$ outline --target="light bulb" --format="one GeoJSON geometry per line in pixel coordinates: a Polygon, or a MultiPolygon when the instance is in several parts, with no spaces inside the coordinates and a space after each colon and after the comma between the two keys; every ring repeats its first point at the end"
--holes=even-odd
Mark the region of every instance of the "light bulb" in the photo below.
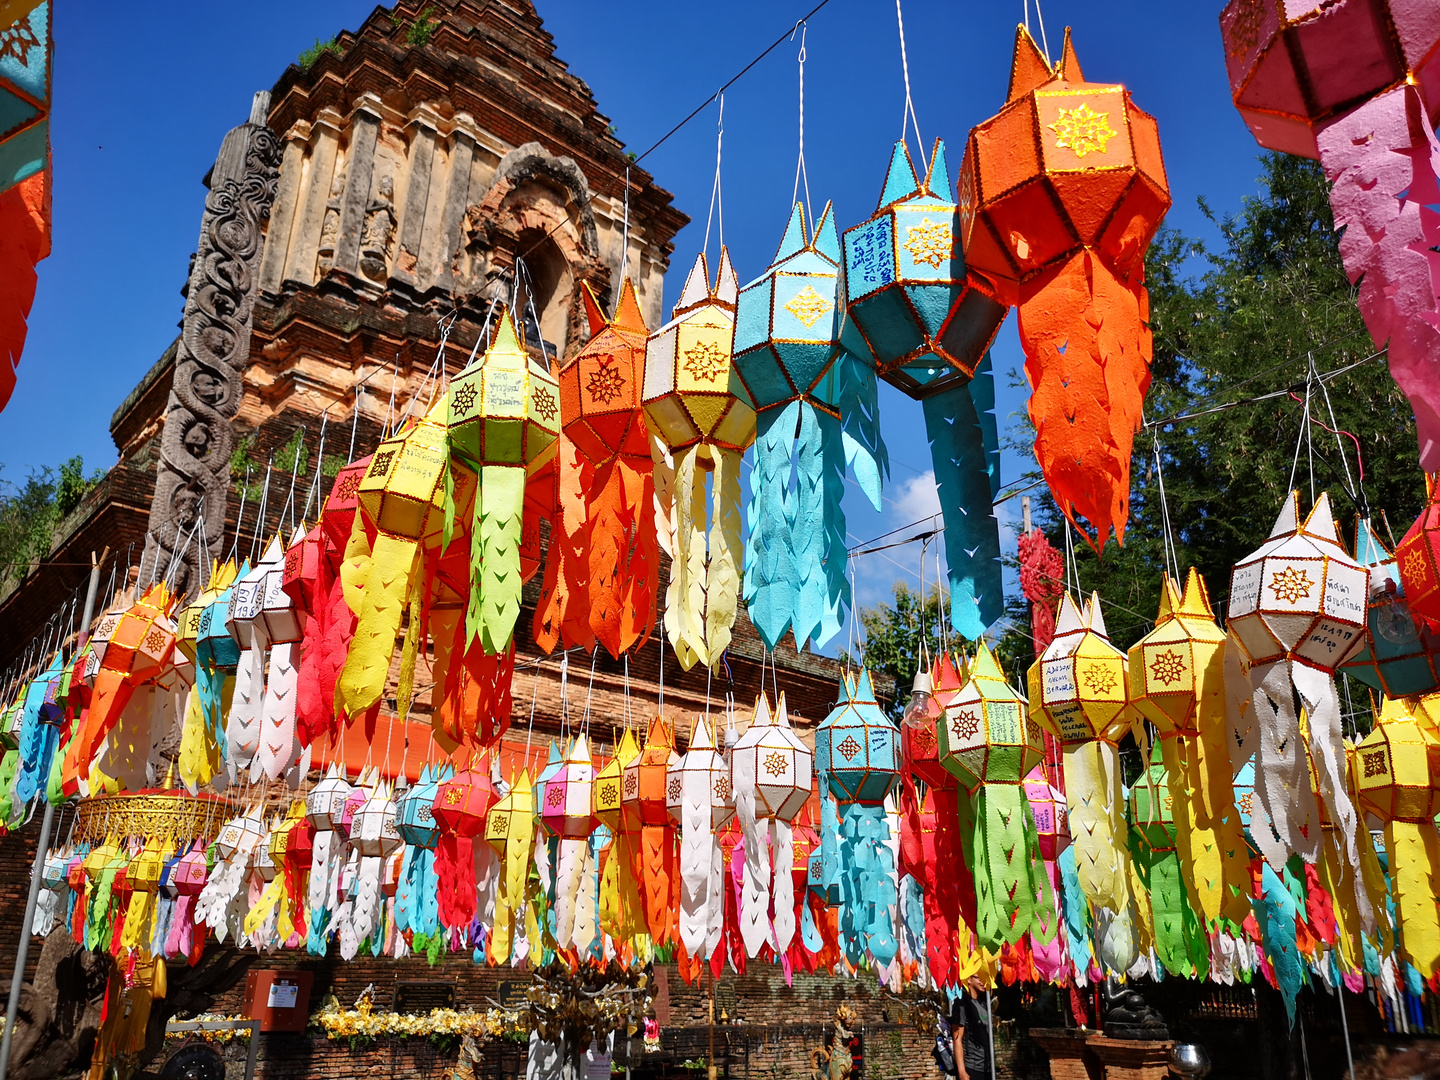
{"type": "Polygon", "coordinates": [[[1371,611],[1375,630],[1383,640],[1389,643],[1402,646],[1414,643],[1419,639],[1419,631],[1406,603],[1393,591],[1388,591],[1383,597],[1373,602],[1371,611]]]}
{"type": "Polygon", "coordinates": [[[922,670],[917,673],[914,681],[910,698],[902,717],[902,724],[914,728],[928,727],[934,724],[942,714],[943,710],[932,694],[933,684],[928,672],[922,670]]]}

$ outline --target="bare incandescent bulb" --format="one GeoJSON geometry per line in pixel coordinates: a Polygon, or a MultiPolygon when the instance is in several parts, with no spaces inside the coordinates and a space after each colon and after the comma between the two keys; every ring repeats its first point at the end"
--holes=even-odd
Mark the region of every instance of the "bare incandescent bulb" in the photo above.
{"type": "Polygon", "coordinates": [[[929,672],[922,668],[917,673],[913,684],[910,698],[902,717],[902,724],[914,728],[933,726],[943,714],[944,710],[933,695],[933,683],[929,672]]]}

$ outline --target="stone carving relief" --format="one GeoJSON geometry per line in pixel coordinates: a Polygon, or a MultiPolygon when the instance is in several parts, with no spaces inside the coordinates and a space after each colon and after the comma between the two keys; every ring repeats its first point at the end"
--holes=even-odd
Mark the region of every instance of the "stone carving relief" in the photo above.
{"type": "Polygon", "coordinates": [[[191,594],[201,586],[198,537],[201,532],[213,550],[222,541],[229,484],[229,458],[235,441],[231,422],[240,404],[242,374],[249,360],[252,310],[257,288],[263,226],[278,184],[281,145],[265,122],[270,95],[256,94],[249,121],[231,130],[225,137],[211,175],[196,256],[192,262],[174,374],[160,441],[160,460],[141,570],[141,584],[164,577],[174,564],[171,582],[182,595],[191,594]]]}
{"type": "Polygon", "coordinates": [[[316,278],[322,277],[333,264],[336,242],[339,231],[343,197],[346,181],[346,171],[343,166],[335,170],[322,223],[320,239],[317,251],[317,261],[316,278]]]}
{"type": "Polygon", "coordinates": [[[380,177],[376,197],[367,205],[361,244],[360,269],[365,276],[374,282],[384,282],[387,277],[387,265],[392,253],[397,221],[394,203],[393,178],[388,175],[380,177]]]}

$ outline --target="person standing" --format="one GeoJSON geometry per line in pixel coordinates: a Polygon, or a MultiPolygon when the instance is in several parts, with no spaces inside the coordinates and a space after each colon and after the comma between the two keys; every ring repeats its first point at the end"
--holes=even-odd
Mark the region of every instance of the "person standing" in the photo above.
{"type": "Polygon", "coordinates": [[[977,974],[965,980],[962,991],[952,1003],[950,1023],[955,1050],[954,1055],[958,1080],[993,1080],[991,1068],[991,1029],[989,1009],[984,1001],[985,986],[981,978],[977,974]]]}

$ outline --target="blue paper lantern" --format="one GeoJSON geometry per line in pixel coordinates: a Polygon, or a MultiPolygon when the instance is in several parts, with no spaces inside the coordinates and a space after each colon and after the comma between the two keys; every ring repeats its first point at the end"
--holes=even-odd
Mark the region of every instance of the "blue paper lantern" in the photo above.
{"type": "Polygon", "coordinates": [[[840,246],[829,204],[808,238],[804,207],[797,203],[771,267],[738,293],[733,365],[757,409],[757,431],[745,563],[744,596],[752,622],[772,650],[789,628],[801,650],[809,639],[822,646],[839,630],[852,597],[846,574],[846,529],[842,502],[847,462],[875,508],[880,509],[881,473],[888,468],[878,430],[877,385],[871,365],[841,348],[840,246]]]}
{"type": "Polygon", "coordinates": [[[899,780],[900,731],[879,707],[868,671],[862,670],[853,683],[848,676],[842,677],[841,695],[836,707],[817,727],[815,733],[815,759],[817,774],[823,777],[835,799],[842,805],[856,803],[865,806],[880,806],[899,780]]]}

